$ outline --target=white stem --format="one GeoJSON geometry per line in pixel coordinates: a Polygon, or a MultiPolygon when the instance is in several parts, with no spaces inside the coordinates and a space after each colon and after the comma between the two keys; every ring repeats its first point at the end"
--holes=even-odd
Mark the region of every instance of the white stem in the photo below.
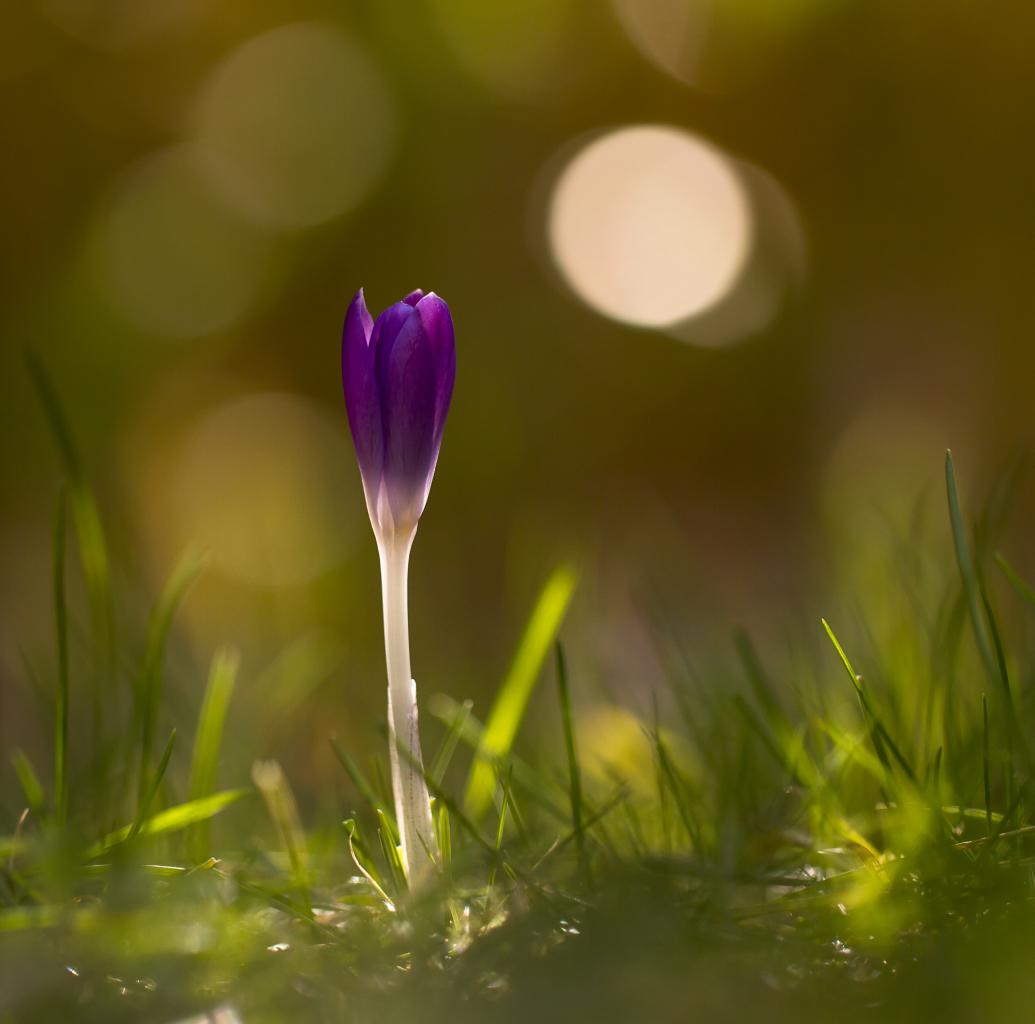
{"type": "Polygon", "coordinates": [[[407,595],[408,566],[414,531],[407,536],[387,538],[379,544],[383,600],[385,644],[388,680],[389,753],[396,818],[402,844],[402,859],[411,887],[416,887],[429,876],[434,865],[433,852],[435,848],[429,795],[423,775],[423,764],[419,740],[416,689],[410,666],[407,595]]]}

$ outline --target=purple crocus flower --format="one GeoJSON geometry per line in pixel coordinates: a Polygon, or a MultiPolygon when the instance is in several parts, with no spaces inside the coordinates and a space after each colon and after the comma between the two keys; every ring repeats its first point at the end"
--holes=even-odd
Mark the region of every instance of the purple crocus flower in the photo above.
{"type": "Polygon", "coordinates": [[[410,664],[407,588],[410,550],[434,475],[455,377],[454,331],[448,307],[438,296],[415,291],[379,314],[372,322],[361,289],[348,308],[343,332],[342,368],[345,402],[358,459],[367,505],[380,554],[388,694],[389,749],[393,794],[403,863],[411,886],[422,884],[432,873],[436,860],[436,844],[419,740],[416,691],[410,664]]]}
{"type": "Polygon", "coordinates": [[[371,521],[381,541],[412,533],[425,506],[437,462],[455,378],[455,345],[453,325],[447,304],[435,294],[417,290],[384,310],[372,321],[361,289],[351,302],[345,319],[342,349],[342,372],[345,401],[371,521]]]}

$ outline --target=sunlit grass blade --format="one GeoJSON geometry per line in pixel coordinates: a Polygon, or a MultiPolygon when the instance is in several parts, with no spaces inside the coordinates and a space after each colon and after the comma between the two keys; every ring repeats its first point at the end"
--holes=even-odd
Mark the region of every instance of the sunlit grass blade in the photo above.
{"type": "Polygon", "coordinates": [[[215,789],[216,777],[226,718],[233,693],[240,659],[237,650],[230,648],[221,648],[214,656],[197,724],[191,766],[188,790],[189,798],[193,800],[207,795],[215,789]]]}
{"type": "Polygon", "coordinates": [[[442,863],[444,873],[447,878],[451,878],[453,844],[452,843],[452,828],[449,810],[445,805],[439,802],[435,809],[436,840],[442,863]]]}
{"type": "MultiPolygon", "coordinates": [[[[520,786],[525,794],[539,806],[548,811],[553,818],[567,825],[569,820],[569,811],[565,805],[567,794],[556,787],[544,773],[512,751],[507,759],[508,766],[513,768],[515,782],[520,786]]],[[[429,703],[429,709],[432,715],[445,724],[448,730],[456,727],[460,740],[474,751],[480,749],[485,727],[470,711],[466,704],[462,705],[446,694],[434,694],[429,703]]]]}
{"type": "Polygon", "coordinates": [[[816,722],[816,727],[834,743],[837,749],[846,755],[848,762],[857,766],[881,785],[887,780],[887,763],[871,753],[863,745],[864,741],[862,737],[840,728],[831,722],[821,719],[816,722]]]}
{"type": "MultiPolygon", "coordinates": [[[[216,789],[218,767],[226,718],[234,689],[239,662],[239,652],[230,648],[222,648],[214,655],[196,729],[188,788],[188,798],[194,800],[208,795],[216,789]]],[[[198,825],[194,837],[195,859],[201,859],[208,844],[207,822],[198,825]]]]}
{"type": "Polygon", "coordinates": [[[140,832],[147,818],[148,813],[158,793],[167,770],[176,739],[176,730],[172,729],[155,771],[148,791],[141,803],[137,817],[133,824],[127,837],[128,842],[134,839],[140,832]]]}
{"type": "Polygon", "coordinates": [[[550,576],[540,594],[519,646],[510,670],[500,689],[488,718],[472,768],[463,802],[468,814],[477,820],[491,804],[495,782],[494,764],[508,755],[545,659],[570,603],[577,581],[577,574],[572,566],[563,563],[550,576]]]}
{"type": "Polygon", "coordinates": [[[378,835],[393,884],[393,888],[396,893],[405,893],[408,889],[405,870],[402,862],[395,825],[382,808],[378,807],[375,811],[379,821],[378,835]]]}
{"type": "Polygon", "coordinates": [[[253,764],[252,774],[254,783],[265,801],[269,815],[275,826],[286,851],[291,868],[293,884],[304,906],[307,916],[312,916],[308,866],[305,836],[301,825],[296,802],[279,763],[275,761],[260,761],[253,764]]]}
{"type": "Polygon", "coordinates": [[[581,773],[578,758],[574,719],[568,678],[566,661],[561,643],[555,644],[557,682],[566,757],[568,764],[569,787],[573,829],[576,834],[576,848],[582,871],[586,871],[587,867],[584,836],[582,828],[583,812],[582,787],[581,773]]]}
{"type": "Polygon", "coordinates": [[[190,549],[180,559],[168,580],[151,615],[140,676],[137,686],[137,710],[140,741],[138,798],[141,803],[149,787],[149,765],[162,688],[163,665],[166,643],[173,619],[187,589],[203,568],[204,557],[190,549]]]}
{"type": "MultiPolygon", "coordinates": [[[[447,808],[451,815],[466,834],[470,836],[481,848],[495,858],[498,852],[492,842],[484,836],[475,822],[438,782],[432,778],[425,768],[424,775],[426,784],[430,795],[435,801],[437,805],[447,808]]],[[[399,752],[401,757],[410,757],[410,753],[400,746],[399,752]]]]}
{"type": "Polygon", "coordinates": [[[823,627],[851,681],[864,713],[871,725],[874,747],[878,757],[886,769],[890,772],[891,764],[884,746],[889,750],[898,764],[909,780],[915,783],[916,777],[913,768],[891,736],[873,707],[862,683],[862,677],[856,672],[843,647],[826,620],[820,619],[823,627]]]}
{"type": "MultiPolygon", "coordinates": [[[[146,819],[138,832],[138,836],[155,836],[176,832],[211,818],[233,803],[252,793],[251,789],[240,788],[217,793],[196,801],[191,801],[168,808],[146,819]]],[[[110,833],[87,849],[86,859],[91,860],[101,856],[116,845],[126,840],[134,826],[128,825],[110,833]]]]}
{"type": "Polygon", "coordinates": [[[521,809],[516,782],[516,773],[513,762],[508,761],[506,771],[506,777],[497,779],[498,790],[502,796],[504,784],[509,791],[508,800],[508,819],[512,824],[519,842],[526,845],[530,840],[531,836],[525,813],[521,809]]]}
{"type": "Polygon", "coordinates": [[[362,859],[360,854],[361,846],[359,842],[355,820],[347,819],[343,824],[346,830],[350,855],[353,862],[381,899],[387,909],[391,911],[395,910],[394,903],[386,892],[378,879],[368,856],[364,853],[362,859]]]}
{"type": "Polygon", "coordinates": [[[508,776],[502,783],[501,789],[502,795],[494,846],[495,858],[491,866],[487,885],[490,890],[494,887],[499,860],[500,862],[511,792],[511,782],[512,774],[508,771],[508,776]]]}
{"type": "Polygon", "coordinates": [[[54,774],[54,813],[58,826],[64,826],[68,811],[68,746],[69,724],[69,667],[67,611],[65,581],[66,541],[66,502],[63,490],[58,501],[53,540],[53,592],[55,615],[55,637],[57,653],[57,679],[55,701],[54,774]]]}

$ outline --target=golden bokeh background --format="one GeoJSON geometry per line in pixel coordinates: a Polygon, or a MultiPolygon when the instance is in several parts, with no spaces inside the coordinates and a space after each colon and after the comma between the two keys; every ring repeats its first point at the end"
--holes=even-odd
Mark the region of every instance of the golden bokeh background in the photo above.
{"type": "MultiPolygon", "coordinates": [[[[213,650],[229,642],[243,651],[229,757],[280,756],[295,777],[312,783],[335,775],[324,737],[333,730],[361,750],[375,749],[384,693],[377,566],[340,398],[339,336],[346,303],[361,284],[378,309],[417,287],[440,292],[454,309],[459,377],[438,473],[413,558],[414,669],[423,692],[472,698],[483,715],[542,581],[563,558],[578,562],[583,581],[565,631],[584,704],[607,695],[643,705],[663,671],[644,621],[659,604],[704,626],[816,616],[834,570],[859,562],[927,488],[936,504],[942,450],[951,445],[975,491],[1034,432],[1031,286],[1035,155],[1029,124],[1035,92],[1035,11],[1018,4],[868,0],[417,0],[413,3],[160,0],[24,0],[6,10],[0,63],[5,159],[0,167],[0,410],[0,745],[32,745],[40,695],[53,675],[48,560],[61,468],[23,362],[30,349],[49,366],[99,498],[115,565],[125,674],[131,678],[149,605],[183,548],[207,549],[209,566],[188,599],[169,650],[170,716],[197,704],[213,650]]],[[[74,611],[73,681],[87,656],[82,601],[74,611]]]]}

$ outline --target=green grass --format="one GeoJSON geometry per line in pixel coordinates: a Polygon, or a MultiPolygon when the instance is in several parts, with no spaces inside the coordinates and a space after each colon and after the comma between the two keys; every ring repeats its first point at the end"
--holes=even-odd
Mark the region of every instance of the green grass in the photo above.
{"type": "MultiPolygon", "coordinates": [[[[876,591],[839,579],[845,598],[805,625],[804,640],[756,646],[743,629],[695,652],[694,669],[673,662],[664,688],[624,708],[591,701],[590,652],[557,641],[576,584],[565,566],[547,580],[484,726],[461,694],[428,697],[427,736],[440,735],[427,772],[442,860],[441,876],[427,890],[406,891],[383,761],[364,771],[340,740],[326,736],[343,769],[332,824],[302,814],[291,782],[276,762],[256,760],[251,779],[229,773],[222,754],[239,697],[237,654],[218,651],[194,708],[166,708],[165,648],[200,562],[191,555],[174,570],[138,647],[125,626],[114,654],[109,570],[96,577],[103,529],[75,530],[91,631],[76,641],[66,600],[65,504],[59,502],[54,544],[55,655],[49,677],[54,772],[40,772],[20,749],[11,752],[0,827],[0,1021],[181,1021],[222,1010],[246,1021],[569,1021],[1024,1020],[1035,994],[1029,963],[1035,950],[1035,797],[1031,756],[1035,685],[1033,592],[1004,542],[1002,488],[970,519],[950,455],[946,463],[947,534],[900,552],[865,549],[885,581],[876,591]],[[527,743],[525,714],[545,679],[539,710],[553,709],[552,741],[527,743]],[[84,706],[100,717],[87,745],[68,719],[84,706]]],[[[70,507],[96,508],[51,387],[47,399],[65,458],[70,507]]]]}
{"type": "Polygon", "coordinates": [[[575,569],[563,564],[550,576],[540,594],[508,674],[501,686],[480,739],[465,793],[465,803],[468,813],[477,818],[484,814],[490,804],[498,764],[506,760],[518,730],[540,671],[570,603],[577,581],[575,569]]]}

